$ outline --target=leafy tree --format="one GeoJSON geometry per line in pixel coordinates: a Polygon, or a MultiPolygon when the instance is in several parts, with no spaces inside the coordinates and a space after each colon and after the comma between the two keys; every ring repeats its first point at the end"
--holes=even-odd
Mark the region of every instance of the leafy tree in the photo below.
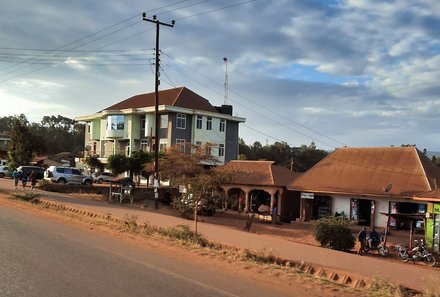
{"type": "Polygon", "coordinates": [[[106,168],[107,168],[112,171],[113,175],[118,175],[128,170],[129,168],[129,163],[128,159],[129,158],[124,155],[120,154],[110,155],[107,161],[106,168]]]}
{"type": "Polygon", "coordinates": [[[133,175],[137,175],[138,176],[142,175],[142,172],[145,171],[145,166],[146,164],[151,162],[153,158],[152,154],[142,151],[133,151],[131,155],[132,156],[128,158],[128,168],[130,172],[130,177],[134,178],[133,177],[133,175]]]}
{"type": "Polygon", "coordinates": [[[292,168],[296,171],[305,172],[326,156],[327,156],[328,152],[316,148],[316,145],[312,142],[309,146],[305,145],[298,147],[290,147],[286,142],[275,142],[275,144],[263,146],[260,142],[256,141],[253,145],[249,146],[240,138],[239,145],[239,159],[244,160],[269,160],[273,161],[278,165],[283,166],[288,168],[292,168]]]}
{"type": "Polygon", "coordinates": [[[293,157],[294,165],[294,170],[300,172],[304,172],[308,170],[321,160],[329,154],[323,150],[316,149],[316,145],[312,142],[309,146],[303,145],[299,148],[294,149],[294,159],[293,157]]]}
{"type": "Polygon", "coordinates": [[[12,127],[10,136],[11,140],[9,145],[8,158],[8,163],[11,168],[16,168],[21,165],[29,164],[32,158],[33,150],[32,136],[29,130],[27,118],[19,116],[13,119],[12,127]]]}
{"type": "Polygon", "coordinates": [[[213,204],[217,201],[221,194],[219,190],[220,185],[230,180],[231,176],[228,172],[215,169],[212,165],[216,165],[216,159],[205,154],[206,150],[202,147],[195,147],[190,154],[181,152],[179,149],[173,148],[169,149],[165,155],[161,158],[160,165],[160,170],[161,178],[170,180],[171,185],[187,190],[182,197],[174,201],[173,206],[180,211],[182,215],[187,216],[192,212],[194,219],[194,232],[197,236],[197,231],[198,213],[204,210],[208,206],[213,204]]]}
{"type": "Polygon", "coordinates": [[[103,171],[104,167],[104,164],[97,158],[99,157],[93,156],[87,156],[85,160],[85,164],[87,164],[90,168],[92,173],[93,171],[94,173],[95,169],[98,169],[98,171],[103,171]]]}

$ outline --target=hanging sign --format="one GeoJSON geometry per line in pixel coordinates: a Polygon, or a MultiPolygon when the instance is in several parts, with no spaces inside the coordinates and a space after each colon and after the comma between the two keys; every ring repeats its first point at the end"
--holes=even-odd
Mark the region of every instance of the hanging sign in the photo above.
{"type": "Polygon", "coordinates": [[[301,192],[303,193],[301,193],[301,198],[304,199],[314,199],[314,193],[301,192]]]}

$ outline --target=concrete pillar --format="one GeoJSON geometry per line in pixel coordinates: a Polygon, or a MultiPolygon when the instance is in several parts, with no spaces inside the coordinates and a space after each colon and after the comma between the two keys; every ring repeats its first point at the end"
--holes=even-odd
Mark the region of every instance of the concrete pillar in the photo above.
{"type": "Polygon", "coordinates": [[[270,212],[271,216],[273,214],[274,202],[275,196],[274,198],[274,193],[270,193],[270,212]]]}
{"type": "Polygon", "coordinates": [[[245,190],[244,193],[245,191],[245,211],[248,212],[249,210],[249,191],[245,190]]]}

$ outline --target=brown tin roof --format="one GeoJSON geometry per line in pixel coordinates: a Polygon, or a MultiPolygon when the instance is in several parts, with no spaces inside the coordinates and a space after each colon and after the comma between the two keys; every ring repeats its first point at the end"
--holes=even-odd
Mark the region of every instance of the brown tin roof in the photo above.
{"type": "MultiPolygon", "coordinates": [[[[190,90],[184,87],[170,89],[159,91],[159,105],[175,106],[184,108],[201,110],[205,111],[218,113],[215,107],[210,104],[208,100],[190,90]]],[[[104,109],[105,110],[119,110],[133,108],[141,108],[153,106],[155,105],[155,92],[136,95],[104,109]]]]}
{"type": "Polygon", "coordinates": [[[353,195],[396,196],[409,197],[417,193],[429,191],[435,189],[440,181],[440,168],[435,166],[432,162],[415,147],[379,147],[375,148],[341,148],[337,149],[288,186],[288,190],[305,191],[319,193],[353,195]],[[391,189],[386,191],[387,185],[391,185],[391,189]]]}
{"type": "Polygon", "coordinates": [[[420,200],[427,201],[425,200],[431,201],[440,202],[440,189],[437,189],[430,191],[416,194],[413,198],[415,199],[413,200],[420,200]]]}
{"type": "Polygon", "coordinates": [[[283,167],[275,165],[273,161],[256,161],[232,160],[223,166],[223,169],[239,172],[233,179],[232,184],[264,186],[272,186],[285,187],[302,174],[300,173],[291,171],[283,167]]]}

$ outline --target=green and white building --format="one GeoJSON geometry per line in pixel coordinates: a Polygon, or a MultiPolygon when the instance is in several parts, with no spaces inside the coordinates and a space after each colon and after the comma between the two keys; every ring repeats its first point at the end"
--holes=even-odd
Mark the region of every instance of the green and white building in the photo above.
{"type": "MultiPolygon", "coordinates": [[[[217,158],[219,166],[238,158],[239,124],[245,122],[244,118],[232,116],[232,106],[228,105],[216,106],[211,105],[208,100],[184,87],[159,91],[159,103],[160,125],[158,138],[160,150],[165,150],[169,147],[175,146],[188,153],[192,145],[209,146],[208,153],[217,158]]],[[[152,152],[156,137],[155,132],[155,92],[137,95],[117,103],[91,115],[77,117],[76,120],[86,123],[85,143],[86,147],[86,154],[95,155],[104,161],[112,154],[123,154],[130,156],[132,151],[142,150],[152,152]]]]}

